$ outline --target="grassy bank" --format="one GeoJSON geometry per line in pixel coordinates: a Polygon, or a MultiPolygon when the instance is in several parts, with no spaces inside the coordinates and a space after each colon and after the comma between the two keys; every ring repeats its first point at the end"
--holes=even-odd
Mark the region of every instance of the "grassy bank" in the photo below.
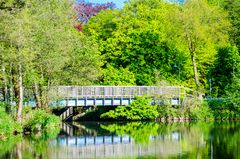
{"type": "Polygon", "coordinates": [[[12,115],[8,114],[1,108],[0,109],[0,140],[5,140],[17,134],[26,133],[47,132],[51,133],[51,131],[54,131],[54,134],[57,130],[59,133],[60,127],[60,118],[44,110],[33,110],[29,108],[25,109],[23,115],[23,119],[22,123],[17,123],[12,115]]]}
{"type": "Polygon", "coordinates": [[[18,133],[22,131],[22,127],[21,124],[16,123],[12,116],[11,116],[5,112],[4,111],[0,106],[0,140],[4,140],[10,136],[16,133],[18,133]]]}
{"type": "Polygon", "coordinates": [[[38,109],[34,110],[26,110],[24,114],[23,128],[25,132],[28,131],[28,132],[43,131],[48,131],[51,129],[55,129],[55,128],[59,129],[60,122],[61,122],[59,117],[52,114],[51,113],[44,110],[38,109]]]}

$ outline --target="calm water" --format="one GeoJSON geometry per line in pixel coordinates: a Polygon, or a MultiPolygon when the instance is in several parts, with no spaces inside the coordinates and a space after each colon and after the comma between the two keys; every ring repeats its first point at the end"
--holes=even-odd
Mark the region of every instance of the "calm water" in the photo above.
{"type": "Polygon", "coordinates": [[[151,122],[111,123],[104,123],[92,122],[90,123],[63,123],[61,132],[55,137],[56,134],[37,134],[23,138],[19,137],[13,138],[6,142],[0,142],[0,158],[13,159],[17,158],[20,159],[51,159],[104,158],[140,158],[144,159],[167,158],[175,159],[194,158],[213,158],[220,159],[218,158],[235,159],[240,158],[240,122],[209,122],[187,123],[177,123],[167,124],[151,122]]]}

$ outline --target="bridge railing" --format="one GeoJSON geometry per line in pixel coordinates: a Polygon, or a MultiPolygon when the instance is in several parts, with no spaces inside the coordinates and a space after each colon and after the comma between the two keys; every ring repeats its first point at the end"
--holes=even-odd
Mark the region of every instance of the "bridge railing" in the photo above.
{"type": "Polygon", "coordinates": [[[177,86],[57,86],[55,87],[51,87],[50,91],[49,89],[49,94],[57,99],[62,98],[115,98],[133,98],[137,96],[147,95],[148,96],[157,97],[174,98],[181,97],[185,97],[186,95],[185,87],[177,86]]]}

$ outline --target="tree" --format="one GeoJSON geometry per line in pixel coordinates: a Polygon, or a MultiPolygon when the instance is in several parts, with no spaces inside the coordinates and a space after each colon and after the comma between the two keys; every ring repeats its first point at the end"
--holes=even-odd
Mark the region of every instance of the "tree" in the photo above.
{"type": "Polygon", "coordinates": [[[237,47],[229,46],[228,47],[220,48],[218,49],[217,58],[213,67],[210,74],[210,78],[212,79],[213,90],[213,94],[218,97],[224,96],[226,92],[227,87],[229,87],[229,85],[234,85],[234,81],[236,81],[236,78],[240,72],[240,58],[239,53],[237,47]]]}
{"type": "Polygon", "coordinates": [[[230,37],[232,41],[238,48],[239,50],[240,48],[240,13],[239,15],[240,11],[240,0],[225,0],[223,4],[223,7],[228,13],[229,18],[233,27],[232,28],[230,32],[230,37]]]}
{"type": "Polygon", "coordinates": [[[106,61],[102,69],[106,69],[106,62],[115,68],[127,68],[135,74],[136,82],[137,85],[150,85],[155,84],[157,79],[170,81],[174,84],[179,83],[195,88],[199,90],[207,84],[207,77],[210,69],[213,65],[218,47],[225,46],[228,42],[228,32],[230,28],[230,24],[227,18],[227,14],[219,6],[210,5],[205,1],[188,0],[183,4],[176,4],[153,0],[146,1],[140,0],[132,0],[125,4],[124,10],[104,11],[89,20],[84,32],[93,37],[99,41],[102,58],[106,61]]]}
{"type": "MultiPolygon", "coordinates": [[[[180,50],[168,39],[169,37],[166,33],[166,28],[169,28],[168,14],[175,9],[174,5],[155,0],[149,1],[130,1],[122,11],[117,10],[111,11],[106,10],[102,12],[90,19],[85,28],[84,33],[90,35],[99,41],[102,57],[105,62],[103,69],[105,70],[108,63],[116,69],[127,69],[134,73],[137,85],[151,85],[156,84],[158,79],[162,80],[165,79],[176,81],[178,74],[173,66],[177,62],[182,71],[182,75],[181,78],[185,79],[188,73],[185,69],[186,63],[186,54],[180,50]]],[[[112,79],[114,78],[105,76],[103,80],[108,79],[112,79]]]]}
{"type": "Polygon", "coordinates": [[[88,2],[81,1],[74,4],[74,8],[76,12],[77,17],[76,17],[80,23],[77,23],[74,27],[80,31],[82,31],[84,23],[88,22],[90,18],[94,16],[100,12],[100,11],[104,10],[109,9],[113,10],[114,6],[114,3],[110,3],[98,4],[98,3],[96,4],[88,2]]]}
{"type": "Polygon", "coordinates": [[[202,0],[189,0],[182,6],[180,6],[178,11],[175,16],[176,18],[173,22],[174,27],[179,28],[178,34],[182,39],[182,44],[186,47],[191,59],[194,73],[195,84],[198,90],[200,90],[200,80],[205,78],[207,74],[206,69],[213,63],[215,54],[216,53],[215,48],[222,45],[228,41],[228,30],[230,25],[227,19],[227,14],[218,7],[214,6],[210,6],[206,1],[202,0]],[[202,68],[200,67],[204,66],[201,70],[206,72],[200,72],[201,76],[199,80],[199,72],[198,68],[202,68]],[[179,24],[177,26],[176,24],[178,20],[179,24]]]}
{"type": "Polygon", "coordinates": [[[110,65],[107,65],[106,69],[103,70],[103,79],[104,79],[102,83],[104,85],[115,85],[122,86],[135,85],[136,81],[134,73],[130,71],[129,70],[128,68],[124,68],[120,67],[121,68],[117,69],[110,65]]]}
{"type": "Polygon", "coordinates": [[[0,10],[6,10],[11,11],[17,8],[22,8],[24,5],[24,1],[22,0],[0,0],[0,10]]]}
{"type": "Polygon", "coordinates": [[[73,27],[74,19],[68,18],[74,15],[71,4],[67,2],[63,2],[60,5],[56,0],[51,2],[45,2],[43,5],[42,2],[35,2],[35,6],[40,5],[37,10],[34,6],[30,12],[30,15],[33,15],[32,20],[35,20],[32,24],[33,34],[29,41],[35,46],[31,46],[34,50],[32,65],[30,65],[28,69],[32,71],[29,80],[34,86],[34,95],[42,101],[37,103],[42,107],[47,105],[50,95],[47,93],[51,86],[55,86],[60,84],[73,85],[86,85],[97,79],[100,64],[98,56],[98,51],[95,43],[82,34],[77,32],[73,27]],[[45,12],[44,16],[41,15],[45,12]]]}
{"type": "Polygon", "coordinates": [[[22,16],[25,18],[23,12],[20,11],[23,9],[18,6],[16,8],[14,4],[10,10],[10,5],[6,11],[4,7],[1,11],[0,15],[2,20],[1,27],[2,25],[3,29],[1,33],[1,43],[3,51],[1,56],[3,74],[4,92],[5,100],[6,102],[7,94],[7,79],[5,69],[6,65],[6,61],[10,63],[12,76],[11,80],[13,81],[13,89],[15,94],[17,109],[17,114],[16,116],[18,121],[21,122],[22,117],[23,101],[23,88],[22,84],[23,78],[22,70],[23,64],[23,59],[25,55],[25,51],[26,51],[23,46],[27,43],[25,39],[26,35],[24,30],[23,21],[24,20],[18,18],[22,16]],[[8,25],[11,26],[15,26],[13,27],[8,27],[8,25]]]}
{"type": "MultiPolygon", "coordinates": [[[[0,25],[3,29],[1,31],[1,48],[2,66],[7,66],[10,70],[2,73],[3,75],[7,74],[8,84],[12,81],[15,95],[15,100],[18,105],[18,121],[20,121],[23,101],[27,94],[23,95],[23,84],[25,87],[25,94],[26,92],[36,99],[38,108],[43,108],[48,104],[49,96],[48,91],[51,86],[55,86],[61,84],[83,84],[90,83],[98,78],[100,62],[97,49],[95,42],[76,31],[73,27],[74,21],[73,16],[74,14],[72,4],[66,1],[45,1],[43,2],[27,0],[21,9],[16,9],[15,11],[1,10],[0,18],[1,20],[0,25]],[[67,74],[70,70],[73,74],[70,82],[67,78],[62,76],[67,74]]],[[[2,78],[3,84],[6,78],[2,78]]]]}

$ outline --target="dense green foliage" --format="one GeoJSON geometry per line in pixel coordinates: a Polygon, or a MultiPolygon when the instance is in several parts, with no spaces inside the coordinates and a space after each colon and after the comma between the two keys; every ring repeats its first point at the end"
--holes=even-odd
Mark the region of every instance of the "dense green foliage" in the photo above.
{"type": "Polygon", "coordinates": [[[24,129],[31,131],[49,131],[57,128],[59,130],[60,118],[54,115],[52,115],[43,110],[31,110],[26,116],[26,120],[25,118],[26,123],[24,123],[24,129]]]}
{"type": "Polygon", "coordinates": [[[56,133],[58,133],[60,128],[59,127],[60,121],[59,117],[58,117],[47,112],[43,110],[36,110],[28,109],[24,111],[24,120],[22,124],[16,122],[13,117],[5,112],[1,106],[0,108],[0,140],[5,140],[3,139],[10,138],[15,134],[16,134],[28,131],[33,132],[39,131],[44,133],[45,135],[46,133],[45,138],[49,138],[52,136],[56,136],[56,133]]]}
{"type": "Polygon", "coordinates": [[[209,120],[214,119],[212,112],[207,102],[199,103],[200,101],[196,99],[194,99],[192,103],[191,101],[191,105],[189,105],[174,107],[167,105],[163,105],[158,107],[159,117],[160,119],[167,120],[189,120],[209,120]]]}
{"type": "MultiPolygon", "coordinates": [[[[99,41],[100,51],[104,61],[103,70],[107,70],[113,67],[117,69],[121,68],[126,69],[133,73],[135,77],[137,85],[150,85],[157,84],[165,80],[172,84],[180,83],[190,87],[199,87],[201,82],[202,88],[206,87],[208,73],[214,62],[216,53],[216,48],[224,45],[228,43],[228,36],[227,32],[230,26],[225,12],[220,8],[216,6],[210,6],[206,1],[188,1],[182,5],[155,0],[146,1],[136,0],[126,4],[123,10],[108,11],[104,11],[92,18],[86,25],[84,32],[99,41]]],[[[108,74],[103,77],[103,81],[111,79],[114,82],[116,74],[108,74]]]]}
{"type": "Polygon", "coordinates": [[[153,105],[151,105],[151,98],[143,97],[137,97],[132,103],[126,106],[118,106],[115,110],[111,110],[101,115],[101,118],[107,118],[119,120],[145,120],[154,119],[158,117],[157,106],[153,105]]]}
{"type": "MultiPolygon", "coordinates": [[[[38,108],[42,108],[47,106],[49,98],[48,90],[49,90],[51,86],[62,85],[88,85],[96,81],[100,73],[101,58],[99,56],[98,47],[94,40],[91,39],[78,31],[73,27],[76,20],[74,18],[74,12],[71,2],[65,0],[60,2],[56,0],[52,1],[45,1],[41,2],[36,0],[24,0],[22,5],[18,7],[15,7],[14,3],[19,3],[22,1],[9,1],[11,9],[0,8],[0,63],[1,67],[0,76],[1,78],[0,83],[4,93],[3,96],[6,103],[15,100],[16,104],[13,108],[18,110],[11,112],[16,112],[17,120],[21,121],[22,115],[21,117],[23,106],[23,87],[28,88],[24,90],[32,93],[31,99],[35,99],[38,108]]],[[[4,5],[8,5],[8,3],[4,3],[4,5]]]]}
{"type": "MultiPolygon", "coordinates": [[[[172,68],[176,62],[181,62],[180,67],[183,67],[186,62],[186,55],[182,55],[179,50],[175,48],[175,46],[168,42],[166,38],[167,35],[162,35],[164,31],[161,28],[161,15],[159,15],[159,19],[155,19],[156,17],[154,13],[158,7],[162,5],[168,6],[168,4],[163,4],[158,1],[155,1],[156,5],[152,6],[151,3],[145,4],[135,3],[140,6],[135,8],[133,4],[126,5],[126,8],[121,11],[113,11],[115,12],[106,11],[99,14],[91,19],[86,26],[85,31],[88,34],[92,36],[99,41],[101,54],[106,64],[103,66],[103,70],[108,70],[112,68],[119,69],[126,69],[133,73],[136,80],[134,84],[141,85],[152,85],[156,83],[161,79],[174,79],[178,74],[176,68],[172,68]],[[134,10],[136,9],[138,15],[134,16],[134,10]],[[145,9],[144,13],[141,11],[145,9]],[[141,15],[141,14],[147,13],[145,15],[141,15]]],[[[112,79],[114,84],[117,74],[106,74],[103,79],[104,80],[112,79]]],[[[182,69],[182,78],[186,75],[185,69],[182,69]]],[[[164,10],[162,14],[166,14],[164,10]]]]}
{"type": "Polygon", "coordinates": [[[232,84],[230,83],[234,83],[234,76],[235,76],[240,73],[240,56],[237,48],[235,47],[224,47],[226,48],[221,48],[219,49],[217,54],[217,58],[215,62],[214,66],[210,72],[210,79],[212,80],[212,84],[213,88],[212,87],[213,96],[218,97],[220,97],[226,94],[227,86],[232,84]]]}
{"type": "Polygon", "coordinates": [[[136,81],[134,73],[128,70],[130,69],[126,68],[122,68],[122,67],[117,69],[110,65],[107,65],[106,69],[103,70],[103,76],[104,82],[103,80],[102,84],[107,85],[115,85],[124,86],[131,85],[135,85],[136,81]]]}
{"type": "Polygon", "coordinates": [[[240,1],[238,0],[225,0],[219,3],[221,4],[221,5],[228,13],[229,18],[233,27],[232,28],[230,32],[230,36],[232,43],[237,45],[238,49],[240,49],[240,13],[239,15],[240,9],[240,1]]]}
{"type": "Polygon", "coordinates": [[[0,107],[0,140],[2,140],[11,136],[16,132],[20,132],[22,131],[21,129],[21,125],[16,123],[12,117],[5,112],[4,112],[2,107],[0,107]]]}
{"type": "Polygon", "coordinates": [[[240,92],[240,79],[239,81],[240,74],[238,74],[234,76],[233,79],[232,83],[227,86],[226,90],[226,94],[225,98],[226,96],[225,102],[230,111],[231,111],[235,112],[238,116],[239,118],[240,116],[240,107],[239,103],[240,104],[239,100],[240,92]]]}

